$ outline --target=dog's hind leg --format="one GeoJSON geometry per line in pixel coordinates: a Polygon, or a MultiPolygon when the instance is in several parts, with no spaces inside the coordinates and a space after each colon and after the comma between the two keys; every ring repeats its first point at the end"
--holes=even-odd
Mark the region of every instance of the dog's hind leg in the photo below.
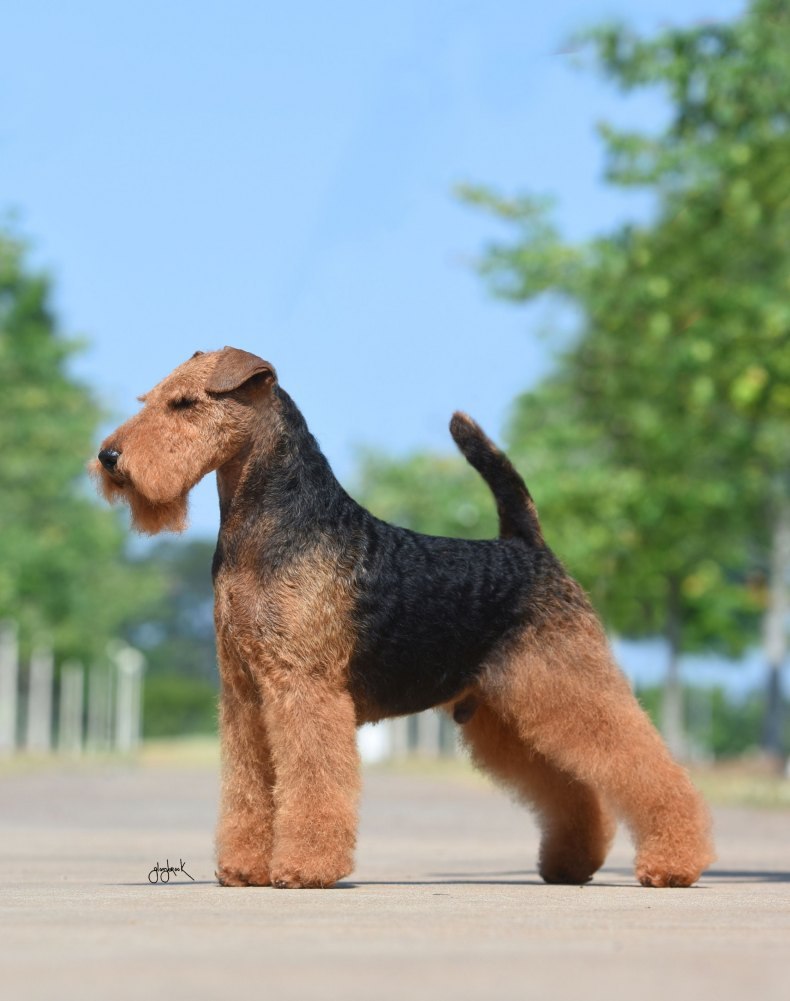
{"type": "Polygon", "coordinates": [[[714,858],[707,807],[683,768],[673,761],[663,741],[633,695],[627,681],[614,663],[603,632],[591,613],[580,612],[574,619],[561,619],[539,631],[527,633],[521,645],[488,670],[480,685],[484,699],[518,734],[558,768],[595,790],[628,825],[637,848],[636,875],[642,884],[652,886],[690,886],[714,858]]]}
{"type": "Polygon", "coordinates": [[[582,884],[590,880],[604,862],[615,828],[614,820],[593,789],[554,764],[521,738],[513,725],[505,722],[487,704],[480,704],[460,730],[474,762],[508,790],[537,811],[542,834],[538,867],[541,877],[548,883],[582,884]]]}

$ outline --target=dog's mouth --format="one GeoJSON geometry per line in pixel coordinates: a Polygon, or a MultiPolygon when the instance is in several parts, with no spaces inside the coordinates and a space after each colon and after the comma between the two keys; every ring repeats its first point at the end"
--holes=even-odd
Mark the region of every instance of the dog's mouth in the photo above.
{"type": "Polygon", "coordinates": [[[187,503],[185,495],[159,501],[151,500],[137,490],[128,472],[114,468],[110,469],[97,458],[90,463],[89,471],[96,480],[100,493],[111,503],[123,502],[130,507],[133,527],[140,532],[153,535],[163,531],[182,532],[187,526],[187,503]]]}
{"type": "Polygon", "coordinates": [[[127,473],[118,469],[117,465],[111,468],[98,457],[89,463],[88,468],[89,473],[94,476],[98,480],[111,483],[113,487],[122,488],[131,486],[131,479],[127,473]]]}
{"type": "Polygon", "coordinates": [[[102,445],[92,465],[92,471],[97,474],[115,490],[135,490],[133,481],[128,469],[120,467],[123,457],[121,449],[115,444],[111,442],[102,445]]]}
{"type": "Polygon", "coordinates": [[[104,469],[103,471],[112,481],[115,485],[121,488],[129,487],[133,486],[131,479],[127,474],[117,469],[112,471],[104,469]]]}

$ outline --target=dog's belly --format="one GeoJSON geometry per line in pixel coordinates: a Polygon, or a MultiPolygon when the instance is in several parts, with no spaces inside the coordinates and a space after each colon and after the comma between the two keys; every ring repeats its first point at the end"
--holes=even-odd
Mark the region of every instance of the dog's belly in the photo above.
{"type": "Polygon", "coordinates": [[[349,684],[364,719],[415,713],[451,700],[470,687],[493,652],[529,620],[532,567],[526,550],[520,543],[447,541],[407,533],[366,567],[353,613],[356,642],[350,666],[349,684]]]}
{"type": "Polygon", "coordinates": [[[449,633],[437,633],[427,643],[390,636],[389,641],[357,649],[352,659],[350,673],[350,689],[359,708],[361,722],[420,712],[450,701],[464,693],[474,682],[499,638],[484,647],[472,638],[465,644],[449,633]]]}

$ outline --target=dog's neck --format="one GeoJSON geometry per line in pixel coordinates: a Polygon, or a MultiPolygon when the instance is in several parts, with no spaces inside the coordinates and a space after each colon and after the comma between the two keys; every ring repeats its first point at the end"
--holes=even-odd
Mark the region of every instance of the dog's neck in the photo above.
{"type": "Polygon", "coordinates": [[[266,548],[273,552],[296,539],[307,541],[319,534],[326,537],[350,507],[358,507],[338,482],[299,410],[285,391],[278,386],[273,391],[272,409],[255,429],[244,449],[216,472],[220,504],[220,542],[228,554],[244,546],[261,544],[263,533],[267,536],[266,548]]]}

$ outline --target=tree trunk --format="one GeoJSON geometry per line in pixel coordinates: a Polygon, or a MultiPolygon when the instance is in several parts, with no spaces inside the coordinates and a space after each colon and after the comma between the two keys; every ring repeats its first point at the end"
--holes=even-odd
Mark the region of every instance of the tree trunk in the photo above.
{"type": "Polygon", "coordinates": [[[662,706],[662,734],[673,756],[682,760],[686,755],[687,749],[684,721],[683,695],[680,674],[679,662],[681,641],[680,580],[675,577],[669,577],[668,584],[666,630],[665,634],[669,647],[669,657],[664,686],[662,706]]]}
{"type": "Polygon", "coordinates": [[[788,577],[790,573],[790,500],[783,498],[778,507],[773,526],[768,608],[764,620],[764,650],[767,667],[766,698],[762,738],[762,750],[780,765],[784,757],[783,736],[783,711],[781,685],[781,671],[787,655],[787,620],[790,604],[788,597],[788,577]]]}

